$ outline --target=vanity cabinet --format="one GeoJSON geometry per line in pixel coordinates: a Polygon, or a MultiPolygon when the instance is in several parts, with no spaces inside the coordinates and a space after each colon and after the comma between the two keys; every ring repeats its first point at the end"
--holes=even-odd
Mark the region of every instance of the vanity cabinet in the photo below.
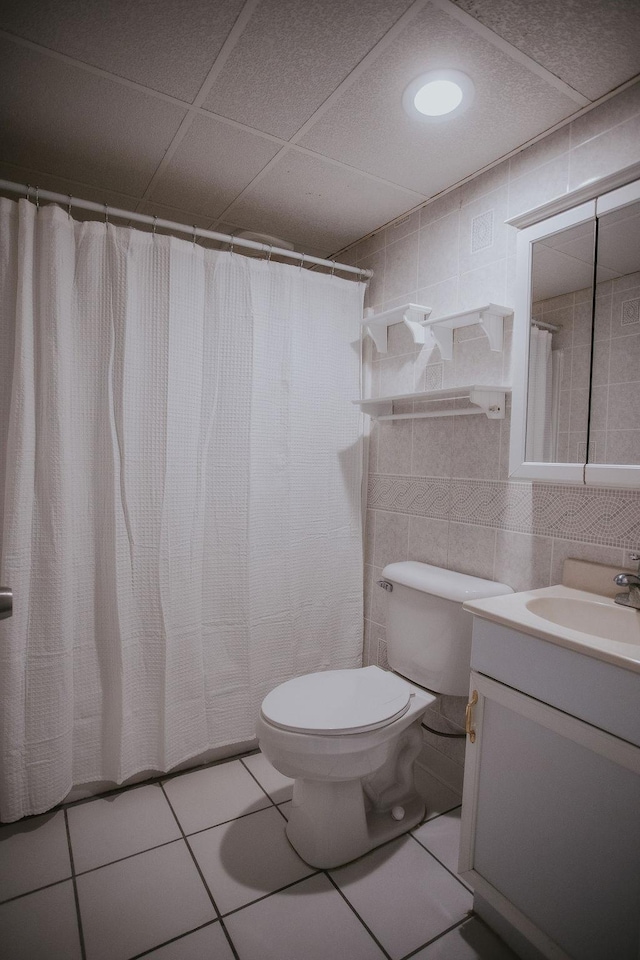
{"type": "Polygon", "coordinates": [[[504,930],[489,920],[507,940],[513,930],[512,946],[524,957],[570,958],[574,960],[638,960],[640,941],[640,733],[637,712],[640,675],[475,617],[470,700],[478,699],[469,709],[459,870],[505,925],[504,930]]]}

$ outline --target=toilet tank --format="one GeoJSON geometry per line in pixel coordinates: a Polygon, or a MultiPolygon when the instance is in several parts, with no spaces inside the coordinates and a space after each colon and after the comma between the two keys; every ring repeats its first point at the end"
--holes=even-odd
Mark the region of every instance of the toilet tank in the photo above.
{"type": "Polygon", "coordinates": [[[393,586],[388,596],[386,636],[388,661],[391,669],[417,684],[438,693],[456,696],[466,696],[468,692],[471,654],[472,615],[462,609],[463,601],[513,593],[512,589],[506,585],[415,561],[403,561],[387,565],[383,570],[383,577],[393,586]]]}

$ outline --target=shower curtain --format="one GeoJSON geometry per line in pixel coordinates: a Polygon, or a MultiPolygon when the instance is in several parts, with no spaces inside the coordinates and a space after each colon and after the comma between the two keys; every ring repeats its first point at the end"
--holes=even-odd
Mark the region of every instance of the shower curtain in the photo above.
{"type": "Polygon", "coordinates": [[[48,809],[63,799],[72,785],[97,780],[122,781],[143,770],[165,770],[210,748],[251,739],[261,699],[277,683],[306,671],[359,666],[362,634],[359,414],[350,401],[357,396],[363,285],[285,265],[202,248],[190,242],[95,222],[76,223],[61,209],[2,199],[0,203],[0,497],[2,544],[0,581],[14,587],[14,618],[0,622],[0,819],[7,821],[48,809]]]}
{"type": "Polygon", "coordinates": [[[526,435],[526,460],[536,462],[552,462],[555,458],[557,423],[557,387],[559,383],[557,372],[557,359],[554,379],[554,361],[552,349],[552,333],[535,327],[531,327],[530,340],[526,435]]]}

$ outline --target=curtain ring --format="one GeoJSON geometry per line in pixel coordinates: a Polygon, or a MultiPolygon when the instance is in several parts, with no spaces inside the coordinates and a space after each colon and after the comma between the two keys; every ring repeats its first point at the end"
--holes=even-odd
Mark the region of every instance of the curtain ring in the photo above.
{"type": "Polygon", "coordinates": [[[332,261],[332,266],[330,276],[333,277],[334,277],[335,274],[336,264],[335,260],[332,261]]]}
{"type": "Polygon", "coordinates": [[[273,247],[273,245],[271,245],[270,244],[269,249],[267,256],[267,262],[269,263],[271,262],[271,258],[273,247]]]}
{"type": "Polygon", "coordinates": [[[29,200],[30,198],[30,194],[31,186],[30,184],[26,184],[26,190],[25,199],[29,200]]]}
{"type": "Polygon", "coordinates": [[[104,203],[104,208],[105,226],[109,227],[108,226],[109,224],[108,211],[108,207],[107,203],[104,203]]]}
{"type": "Polygon", "coordinates": [[[299,269],[302,270],[304,266],[304,263],[306,254],[302,253],[300,262],[299,269]]]}
{"type": "Polygon", "coordinates": [[[153,221],[152,231],[154,238],[156,234],[156,230],[157,220],[158,219],[157,215],[154,215],[153,220],[153,221]]]}
{"type": "Polygon", "coordinates": [[[67,210],[68,218],[71,219],[72,196],[70,193],[68,196],[68,203],[67,210]]]}
{"type": "Polygon", "coordinates": [[[193,226],[192,245],[194,246],[196,245],[197,233],[197,228],[195,224],[193,224],[193,226]]]}
{"type": "Polygon", "coordinates": [[[36,184],[35,192],[36,190],[35,197],[35,203],[37,211],[39,211],[39,188],[36,184]]]}
{"type": "Polygon", "coordinates": [[[232,256],[234,253],[234,242],[233,237],[231,237],[229,247],[230,247],[229,251],[232,256]]]}

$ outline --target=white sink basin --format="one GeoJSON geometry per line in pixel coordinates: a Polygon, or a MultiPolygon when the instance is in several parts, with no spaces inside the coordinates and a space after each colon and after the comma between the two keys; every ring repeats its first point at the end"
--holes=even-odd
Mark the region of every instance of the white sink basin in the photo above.
{"type": "Polygon", "coordinates": [[[572,597],[539,596],[529,599],[524,605],[533,614],[559,626],[612,641],[640,645],[640,612],[606,600],[577,599],[572,597]]]}
{"type": "Polygon", "coordinates": [[[464,602],[464,609],[475,615],[545,640],[615,664],[640,673],[640,612],[616,603],[613,598],[563,585],[555,585],[508,595],[464,602]]]}

